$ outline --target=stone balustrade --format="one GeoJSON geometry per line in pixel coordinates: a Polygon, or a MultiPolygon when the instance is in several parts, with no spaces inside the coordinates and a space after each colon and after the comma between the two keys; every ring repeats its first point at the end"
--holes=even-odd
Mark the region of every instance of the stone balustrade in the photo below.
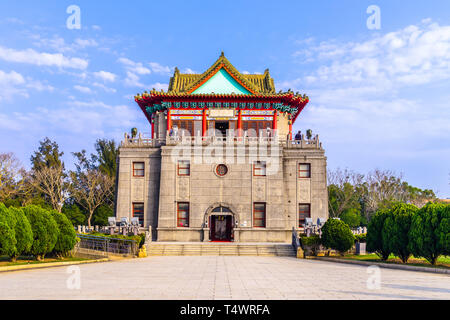
{"type": "Polygon", "coordinates": [[[231,135],[227,136],[212,135],[204,136],[199,135],[195,136],[185,135],[183,130],[180,135],[169,135],[168,130],[165,139],[160,139],[143,137],[140,132],[137,137],[131,138],[125,132],[124,139],[121,143],[120,147],[134,147],[138,148],[143,147],[158,147],[162,145],[172,146],[180,144],[193,145],[225,144],[229,143],[237,145],[242,144],[246,145],[253,144],[272,144],[278,142],[283,146],[287,148],[306,149],[322,149],[322,144],[319,140],[319,136],[315,135],[310,139],[306,139],[303,135],[301,140],[283,139],[277,135],[275,135],[270,137],[261,135],[257,137],[253,136],[247,136],[245,131],[244,136],[240,137],[231,135]]]}

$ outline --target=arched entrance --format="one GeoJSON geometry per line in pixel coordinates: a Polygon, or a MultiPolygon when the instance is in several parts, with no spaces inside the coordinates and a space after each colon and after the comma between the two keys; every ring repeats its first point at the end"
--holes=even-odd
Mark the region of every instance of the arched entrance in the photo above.
{"type": "Polygon", "coordinates": [[[211,210],[209,218],[210,236],[210,241],[223,241],[225,242],[233,240],[233,231],[234,219],[232,211],[227,207],[220,205],[211,210]]]}

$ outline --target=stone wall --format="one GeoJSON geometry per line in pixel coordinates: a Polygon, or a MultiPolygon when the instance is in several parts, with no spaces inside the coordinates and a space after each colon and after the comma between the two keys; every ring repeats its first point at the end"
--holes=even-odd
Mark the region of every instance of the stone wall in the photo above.
{"type": "Polygon", "coordinates": [[[229,207],[234,217],[234,240],[244,242],[291,242],[292,227],[298,228],[299,203],[309,203],[311,207],[311,216],[314,222],[319,218],[328,218],[328,197],[326,183],[326,160],[323,149],[315,148],[284,148],[279,144],[278,157],[270,158],[276,170],[270,170],[268,161],[266,176],[254,176],[252,162],[258,159],[258,146],[232,146],[234,157],[226,157],[227,153],[223,150],[223,158],[217,158],[221,146],[215,146],[215,156],[213,163],[206,163],[208,157],[203,158],[193,157],[206,149],[199,147],[192,154],[180,159],[190,159],[190,176],[181,176],[177,174],[177,160],[174,155],[180,154],[180,147],[171,146],[136,148],[120,148],[117,217],[132,216],[132,202],[141,202],[145,203],[145,227],[152,225],[153,240],[164,241],[209,241],[208,217],[212,209],[219,206],[229,207]],[[253,206],[254,202],[266,202],[266,228],[253,228],[253,206]],[[190,202],[189,228],[177,227],[177,202],[190,202]],[[132,165],[134,161],[145,162],[145,178],[132,177],[132,165]],[[298,178],[298,163],[311,163],[311,178],[298,178]],[[228,173],[224,176],[218,176],[215,169],[220,162],[228,166],[228,173]]]}

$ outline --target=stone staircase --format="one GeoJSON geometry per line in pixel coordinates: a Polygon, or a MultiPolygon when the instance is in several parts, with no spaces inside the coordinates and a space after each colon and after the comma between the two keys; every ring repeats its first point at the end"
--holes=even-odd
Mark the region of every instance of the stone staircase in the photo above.
{"type": "Polygon", "coordinates": [[[292,246],[293,245],[280,243],[275,244],[247,243],[191,243],[157,242],[153,242],[147,246],[147,255],[150,256],[281,256],[294,257],[297,256],[292,246]]]}

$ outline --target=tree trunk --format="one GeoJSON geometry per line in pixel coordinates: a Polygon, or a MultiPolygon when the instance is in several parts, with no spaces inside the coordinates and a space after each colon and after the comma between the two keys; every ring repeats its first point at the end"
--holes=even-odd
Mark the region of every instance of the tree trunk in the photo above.
{"type": "Polygon", "coordinates": [[[91,226],[91,219],[93,215],[93,211],[90,211],[88,221],[88,226],[89,230],[91,226]]]}

